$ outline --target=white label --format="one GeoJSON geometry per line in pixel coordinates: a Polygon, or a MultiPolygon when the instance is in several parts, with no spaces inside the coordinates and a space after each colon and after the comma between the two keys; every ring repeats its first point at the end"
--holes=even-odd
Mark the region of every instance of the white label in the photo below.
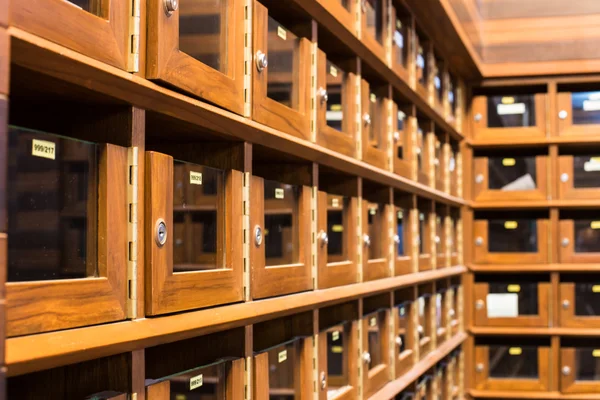
{"type": "Polygon", "coordinates": [[[328,110],[327,112],[326,110],[326,120],[329,121],[342,121],[343,115],[343,111],[332,111],[328,110]]]}
{"type": "Polygon", "coordinates": [[[284,351],[279,352],[278,357],[278,362],[281,363],[287,360],[287,350],[282,350],[284,351]]]}
{"type": "Polygon", "coordinates": [[[330,66],[330,75],[334,76],[332,77],[337,77],[338,73],[337,69],[333,66],[330,66]]]}
{"type": "Polygon", "coordinates": [[[276,188],[275,191],[275,198],[278,199],[284,199],[284,189],[280,188],[276,188]]]}
{"type": "Polygon", "coordinates": [[[333,198],[332,201],[332,207],[339,207],[339,199],[335,198],[333,198]]]}
{"type": "Polygon", "coordinates": [[[500,294],[488,294],[486,299],[487,303],[487,314],[488,318],[498,318],[509,317],[513,318],[518,316],[518,295],[515,293],[504,293],[500,294]]]}
{"type": "Polygon", "coordinates": [[[398,111],[397,116],[398,120],[404,120],[406,116],[406,114],[402,111],[398,111]]]}
{"type": "Polygon", "coordinates": [[[398,48],[403,48],[404,45],[403,40],[403,36],[400,32],[396,31],[394,33],[394,42],[398,48]]]}
{"type": "Polygon", "coordinates": [[[281,39],[286,40],[287,33],[286,31],[283,27],[279,26],[278,26],[277,30],[277,34],[281,39]]]}
{"type": "Polygon", "coordinates": [[[584,171],[589,172],[600,171],[600,162],[594,161],[596,160],[591,159],[591,160],[584,163],[584,171]]]}
{"type": "Polygon", "coordinates": [[[500,115],[516,115],[523,114],[526,112],[526,108],[525,103],[516,103],[512,104],[498,104],[497,107],[497,114],[500,115]]]}
{"type": "Polygon", "coordinates": [[[33,156],[45,158],[55,160],[55,148],[56,144],[49,141],[33,139],[32,142],[32,154],[33,156]]]}
{"type": "Polygon", "coordinates": [[[397,214],[397,218],[399,219],[403,219],[403,211],[398,211],[397,214]]]}
{"type": "Polygon", "coordinates": [[[374,103],[377,101],[377,98],[375,94],[370,94],[370,101],[374,103]]]}
{"type": "Polygon", "coordinates": [[[190,184],[198,185],[202,185],[202,173],[194,172],[195,171],[190,171],[190,184]]]}
{"type": "Polygon", "coordinates": [[[336,341],[339,340],[340,334],[340,332],[339,331],[336,331],[332,332],[332,341],[336,341]]]}
{"type": "Polygon", "coordinates": [[[456,168],[456,161],[454,157],[451,157],[449,163],[449,170],[450,172],[454,172],[456,168]]]}
{"type": "Polygon", "coordinates": [[[422,316],[425,314],[425,300],[423,297],[419,297],[418,300],[418,307],[419,315],[422,316]]]}
{"type": "Polygon", "coordinates": [[[596,111],[600,110],[600,100],[584,100],[583,103],[583,110],[586,111],[596,111]]]}
{"type": "Polygon", "coordinates": [[[370,318],[369,324],[371,327],[375,327],[377,324],[377,318],[375,317],[371,317],[373,318],[370,318]]]}
{"type": "Polygon", "coordinates": [[[537,188],[532,176],[529,173],[523,176],[522,176],[502,187],[501,191],[518,191],[533,190],[537,188]]]}
{"type": "Polygon", "coordinates": [[[201,373],[200,375],[190,378],[190,391],[198,388],[202,386],[203,384],[203,376],[201,373]]]}

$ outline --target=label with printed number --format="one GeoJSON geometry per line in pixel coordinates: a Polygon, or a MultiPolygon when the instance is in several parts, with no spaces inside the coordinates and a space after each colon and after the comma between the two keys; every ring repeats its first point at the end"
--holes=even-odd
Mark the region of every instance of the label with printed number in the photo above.
{"type": "Polygon", "coordinates": [[[286,30],[283,27],[279,26],[278,25],[277,32],[278,35],[281,39],[286,40],[287,34],[286,30]]]}
{"type": "Polygon", "coordinates": [[[284,351],[279,352],[278,357],[278,362],[281,363],[287,360],[287,350],[282,350],[284,351]]]}
{"type": "Polygon", "coordinates": [[[202,386],[203,384],[203,375],[201,374],[194,377],[190,378],[190,391],[198,388],[202,386]]]}
{"type": "Polygon", "coordinates": [[[33,139],[32,142],[32,154],[33,156],[45,158],[54,160],[56,156],[55,149],[56,144],[53,142],[43,140],[33,139]]]}
{"type": "Polygon", "coordinates": [[[275,198],[278,199],[284,199],[284,189],[280,188],[276,188],[275,191],[275,198]]]}
{"type": "Polygon", "coordinates": [[[202,173],[194,172],[195,171],[190,171],[190,184],[198,185],[202,185],[202,173]]]}

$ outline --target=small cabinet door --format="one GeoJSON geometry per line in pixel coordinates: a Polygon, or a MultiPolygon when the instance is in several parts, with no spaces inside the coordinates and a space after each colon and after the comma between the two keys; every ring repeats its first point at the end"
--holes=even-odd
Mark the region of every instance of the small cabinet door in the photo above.
{"type": "Polygon", "coordinates": [[[557,97],[558,114],[556,115],[559,136],[577,136],[598,135],[600,127],[600,91],[579,91],[577,92],[558,92],[557,97]]]}
{"type": "Polygon", "coordinates": [[[429,45],[421,35],[415,32],[413,36],[415,44],[415,63],[414,61],[416,91],[425,99],[428,100],[431,65],[431,61],[429,55],[429,45]]]}
{"type": "Polygon", "coordinates": [[[412,24],[411,17],[406,9],[405,9],[399,4],[400,8],[392,7],[392,18],[391,22],[392,32],[392,52],[391,56],[392,62],[392,67],[395,73],[401,77],[405,82],[409,83],[409,75],[410,65],[413,61],[411,59],[412,31],[411,26],[412,24]]]}
{"type": "Polygon", "coordinates": [[[550,355],[549,340],[542,339],[512,338],[503,337],[499,338],[494,337],[475,344],[475,388],[482,390],[515,391],[549,391],[549,368],[551,364],[550,355]]]}
{"type": "Polygon", "coordinates": [[[356,17],[358,6],[357,0],[318,0],[319,3],[331,14],[336,18],[336,20],[343,24],[346,29],[356,35],[356,17]]]}
{"type": "Polygon", "coordinates": [[[462,187],[463,185],[462,162],[462,156],[460,152],[459,147],[457,142],[451,142],[449,147],[448,163],[449,187],[449,192],[452,196],[461,197],[463,196],[463,191],[462,187]]]}
{"type": "Polygon", "coordinates": [[[253,8],[254,18],[254,58],[252,80],[253,78],[252,118],[256,121],[291,135],[310,141],[310,116],[311,42],[306,38],[298,36],[275,18],[269,14],[269,9],[256,0],[253,8]]]}
{"type": "Polygon", "coordinates": [[[343,323],[330,327],[319,333],[319,362],[320,366],[319,373],[319,399],[322,400],[348,400],[355,399],[357,395],[357,375],[351,372],[356,369],[356,359],[353,355],[357,354],[358,350],[357,331],[358,321],[348,321],[343,323]]]}
{"type": "Polygon", "coordinates": [[[583,328],[600,328],[600,279],[593,275],[580,274],[571,276],[567,275],[561,276],[561,280],[559,288],[559,313],[560,325],[564,327],[583,328]]]}
{"type": "Polygon", "coordinates": [[[447,82],[446,75],[447,75],[446,66],[443,60],[438,58],[434,55],[433,72],[433,89],[431,93],[432,101],[431,103],[433,107],[440,115],[444,116],[445,108],[447,86],[447,82]]]}
{"type": "Polygon", "coordinates": [[[474,157],[474,170],[473,199],[478,202],[491,201],[509,201],[546,200],[548,195],[547,183],[548,179],[547,170],[547,157],[542,155],[520,155],[510,156],[505,150],[501,154],[495,153],[474,157]]]}
{"type": "Polygon", "coordinates": [[[472,103],[473,127],[474,138],[478,140],[500,140],[513,141],[523,137],[534,138],[541,138],[546,136],[546,94],[524,94],[522,95],[503,95],[475,96],[472,103]]]}
{"type": "Polygon", "coordinates": [[[559,155],[558,171],[558,194],[560,199],[580,200],[587,199],[595,199],[600,198],[600,154],[587,153],[567,154],[563,154],[559,155]]]}
{"type": "Polygon", "coordinates": [[[447,235],[448,231],[446,228],[447,217],[448,209],[446,205],[436,204],[435,225],[435,240],[434,238],[436,257],[436,268],[443,268],[449,266],[450,257],[448,237],[447,235]]]}
{"type": "Polygon", "coordinates": [[[419,296],[416,304],[418,319],[417,332],[419,343],[418,342],[419,359],[422,360],[429,352],[433,350],[433,336],[435,333],[435,311],[433,297],[429,288],[423,289],[419,288],[419,296]]]}
{"type": "Polygon", "coordinates": [[[403,301],[393,309],[396,331],[395,342],[396,378],[398,378],[410,370],[415,362],[415,333],[416,331],[413,301],[403,301]]]}
{"type": "Polygon", "coordinates": [[[317,225],[318,279],[318,285],[320,289],[356,283],[358,275],[357,250],[357,239],[356,235],[358,211],[358,198],[352,197],[333,195],[319,190],[318,195],[317,225]]]}
{"type": "Polygon", "coordinates": [[[560,356],[560,391],[563,393],[573,394],[578,393],[591,393],[596,394],[600,392],[600,347],[596,340],[591,340],[587,339],[565,340],[561,343],[560,356]]]}
{"type": "Polygon", "coordinates": [[[356,95],[357,77],[353,72],[344,69],[327,58],[327,55],[319,49],[317,63],[317,115],[318,129],[316,143],[350,157],[356,157],[356,95]]]}
{"type": "Polygon", "coordinates": [[[381,60],[386,62],[386,53],[390,20],[390,16],[389,11],[391,6],[389,0],[360,0],[361,8],[361,40],[366,46],[372,52],[381,60]]]}
{"type": "MultiPolygon", "coordinates": [[[[130,34],[130,27],[132,11],[129,0],[66,0],[62,1],[50,0],[20,1],[10,1],[9,13],[10,25],[23,30],[120,69],[134,71],[138,66],[138,62],[135,57],[130,55],[132,43],[139,39],[139,32],[134,39],[130,34]]],[[[163,2],[159,2],[164,9],[163,2]]],[[[139,30],[139,19],[137,23],[139,30]]]]}
{"type": "Polygon", "coordinates": [[[456,128],[460,131],[459,126],[459,122],[461,118],[459,106],[459,84],[458,80],[452,73],[448,73],[447,77],[448,81],[448,86],[446,108],[446,119],[452,126],[456,128]]]}
{"type": "Polygon", "coordinates": [[[387,129],[388,123],[388,118],[389,86],[378,88],[372,87],[367,81],[362,80],[361,88],[362,120],[362,159],[366,162],[382,169],[389,169],[388,162],[388,133],[387,129]]]}
{"type": "Polygon", "coordinates": [[[390,380],[389,373],[389,319],[389,311],[384,309],[365,315],[362,320],[363,328],[363,360],[364,364],[363,373],[363,382],[365,393],[367,397],[372,395],[390,380]]]}
{"type": "Polygon", "coordinates": [[[435,185],[435,181],[431,179],[432,171],[434,167],[434,153],[432,137],[433,136],[431,123],[426,121],[419,121],[417,124],[416,140],[415,147],[415,155],[413,163],[414,173],[413,175],[415,180],[422,184],[430,186],[435,185]]]}
{"type": "Polygon", "coordinates": [[[388,260],[389,251],[388,216],[392,205],[381,203],[373,203],[363,200],[362,210],[363,230],[363,281],[367,281],[384,278],[390,276],[388,260]]]}
{"type": "Polygon", "coordinates": [[[477,276],[474,288],[474,321],[477,326],[512,327],[549,327],[550,283],[547,276],[514,276],[511,280],[507,277],[494,275],[477,276]]]}
{"type": "Polygon", "coordinates": [[[547,262],[548,256],[548,244],[549,238],[547,217],[535,214],[525,215],[513,213],[508,214],[504,213],[482,214],[476,213],[474,224],[474,262],[478,264],[542,264],[547,262]]]}
{"type": "Polygon", "coordinates": [[[260,177],[252,176],[250,221],[251,231],[251,292],[254,299],[269,297],[298,292],[312,289],[310,254],[311,221],[310,216],[311,188],[307,186],[293,185],[264,179],[260,177]]]}
{"type": "Polygon", "coordinates": [[[420,205],[418,209],[415,209],[418,227],[418,236],[417,241],[419,257],[418,264],[419,271],[424,271],[431,270],[433,267],[434,242],[432,234],[434,231],[433,226],[435,223],[435,216],[432,210],[430,202],[428,201],[420,205]]]}
{"type": "Polygon", "coordinates": [[[412,273],[413,272],[413,251],[412,228],[410,220],[410,213],[408,212],[408,208],[395,207],[394,218],[395,223],[394,246],[394,250],[395,260],[394,264],[396,276],[412,273]]]}
{"type": "MultiPolygon", "coordinates": [[[[449,309],[447,301],[448,299],[448,291],[446,287],[442,287],[441,289],[437,289],[435,296],[435,321],[436,343],[436,347],[439,347],[448,337],[449,329],[448,331],[449,323],[449,315],[448,313],[449,309]]],[[[437,285],[441,284],[439,280],[436,284],[437,285]]]]}
{"type": "Polygon", "coordinates": [[[235,302],[243,300],[242,243],[242,172],[234,170],[227,171],[177,160],[168,155],[155,152],[146,152],[146,188],[148,195],[146,214],[146,234],[149,239],[146,248],[147,259],[146,280],[146,310],[149,315],[154,315],[235,302]]]}
{"type": "Polygon", "coordinates": [[[565,211],[560,211],[559,229],[560,246],[559,255],[561,263],[596,263],[600,262],[600,214],[593,211],[585,211],[581,210],[565,211]]]}
{"type": "Polygon", "coordinates": [[[412,163],[411,159],[414,153],[413,146],[413,135],[414,127],[412,123],[413,119],[408,117],[404,111],[394,102],[392,106],[392,120],[395,124],[393,134],[393,144],[392,148],[393,166],[394,173],[409,179],[412,179],[412,163]]]}
{"type": "Polygon", "coordinates": [[[449,240],[450,254],[450,266],[457,266],[462,264],[462,221],[460,217],[460,209],[451,209],[449,217],[449,230],[450,236],[449,240]]]}
{"type": "Polygon", "coordinates": [[[128,149],[114,145],[86,142],[45,132],[10,126],[7,133],[8,139],[7,211],[8,219],[6,305],[6,336],[11,337],[125,320],[127,313],[127,289],[126,268],[128,260],[128,222],[130,218],[127,193],[129,182],[128,149]],[[52,317],[40,310],[53,310],[52,317]]]}
{"type": "Polygon", "coordinates": [[[175,87],[202,99],[239,114],[245,114],[244,85],[244,12],[245,4],[243,0],[188,0],[178,1],[150,0],[148,4],[148,46],[147,77],[167,85],[175,87]]]}

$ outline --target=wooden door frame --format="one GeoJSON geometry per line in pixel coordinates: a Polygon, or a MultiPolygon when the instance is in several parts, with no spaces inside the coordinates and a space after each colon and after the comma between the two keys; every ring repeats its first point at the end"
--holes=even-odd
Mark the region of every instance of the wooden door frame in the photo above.
{"type": "Polygon", "coordinates": [[[98,277],[79,279],[69,279],[53,281],[13,282],[6,282],[6,337],[25,335],[125,320],[127,316],[127,286],[126,269],[128,258],[128,241],[127,237],[128,209],[127,188],[129,181],[128,148],[107,144],[99,145],[98,172],[98,190],[97,263],[98,277]],[[55,315],[51,318],[41,310],[51,310],[55,315]]]}
{"type": "MultiPolygon", "coordinates": [[[[369,259],[368,252],[368,246],[363,242],[364,249],[363,252],[363,266],[363,282],[385,278],[391,276],[388,262],[389,250],[389,235],[385,233],[389,232],[388,222],[389,220],[388,216],[391,211],[391,205],[388,203],[376,203],[380,206],[384,206],[380,216],[382,225],[381,244],[383,257],[375,259],[369,259]]],[[[362,201],[362,217],[363,238],[367,235],[369,235],[368,214],[368,200],[364,199],[362,201]]]]}
{"type": "MultiPolygon", "coordinates": [[[[356,398],[358,390],[358,375],[350,372],[356,370],[358,361],[355,355],[358,354],[358,321],[354,320],[347,322],[347,332],[343,332],[348,338],[348,354],[347,359],[348,365],[346,366],[349,384],[339,393],[332,399],[336,400],[350,400],[356,398]]],[[[334,327],[330,327],[318,333],[318,358],[319,366],[318,370],[323,374],[326,382],[328,382],[327,347],[327,333],[334,327]]],[[[325,389],[320,388],[318,396],[319,400],[328,400],[328,383],[327,383],[325,389]]]]}
{"type": "Polygon", "coordinates": [[[414,146],[413,139],[415,133],[413,132],[414,128],[412,121],[409,114],[405,112],[404,125],[403,123],[404,128],[401,132],[397,128],[398,115],[399,111],[405,111],[399,109],[400,108],[397,103],[392,101],[392,116],[391,114],[394,130],[393,136],[392,155],[393,160],[392,164],[394,173],[408,179],[412,179],[412,157],[414,157],[412,146],[414,146]],[[398,156],[398,148],[402,147],[403,153],[403,157],[401,160],[398,156]],[[398,140],[394,139],[397,134],[400,139],[398,140]]]}
{"type": "MultiPolygon", "coordinates": [[[[160,247],[154,239],[146,249],[146,279],[145,302],[147,315],[155,315],[242,301],[243,297],[242,243],[243,243],[241,214],[242,208],[242,188],[243,172],[228,169],[225,173],[224,208],[225,216],[222,228],[225,239],[224,255],[225,261],[222,269],[188,272],[182,274],[173,272],[173,235],[167,234],[167,242],[160,247]]],[[[148,195],[146,206],[145,232],[147,238],[154,238],[158,222],[163,220],[167,227],[167,232],[174,230],[173,215],[173,197],[174,163],[172,156],[155,152],[146,152],[146,166],[145,184],[148,195]]]]}
{"type": "Polygon", "coordinates": [[[558,182],[558,195],[560,199],[587,200],[592,199],[596,199],[600,197],[600,184],[598,188],[574,188],[573,170],[573,155],[558,155],[558,173],[554,180],[558,182]],[[568,179],[564,183],[561,178],[563,174],[566,174],[568,179]]]}
{"type": "Polygon", "coordinates": [[[367,398],[373,394],[390,380],[389,372],[390,368],[389,363],[389,327],[390,309],[383,310],[379,309],[363,316],[361,320],[363,332],[362,338],[364,351],[368,352],[368,330],[370,322],[374,314],[378,314],[376,318],[379,326],[380,336],[383,340],[381,342],[381,347],[382,363],[370,369],[366,363],[363,369],[363,381],[364,393],[367,398]],[[384,316],[382,322],[379,316],[381,312],[384,316]]]}
{"type": "Polygon", "coordinates": [[[572,347],[560,347],[560,361],[559,365],[561,370],[566,367],[570,367],[570,372],[567,376],[563,373],[560,374],[560,389],[561,393],[570,394],[599,393],[600,391],[600,383],[597,381],[580,381],[576,380],[576,372],[577,368],[576,359],[576,348],[572,347]]]}
{"type": "Polygon", "coordinates": [[[401,306],[405,306],[407,326],[404,336],[405,344],[405,350],[401,353],[397,353],[398,344],[394,343],[394,352],[396,363],[395,368],[396,378],[400,377],[411,369],[415,362],[415,358],[416,354],[415,349],[415,336],[416,328],[415,326],[413,300],[408,300],[396,305],[393,310],[393,313],[395,320],[394,326],[396,327],[396,337],[399,337],[399,310],[401,306]]]}
{"type": "Polygon", "coordinates": [[[391,144],[388,141],[387,126],[388,128],[388,104],[390,97],[391,85],[386,85],[385,87],[372,90],[369,83],[363,79],[361,81],[361,103],[362,115],[360,121],[362,125],[362,160],[381,169],[389,170],[389,159],[388,148],[391,144]],[[375,137],[379,136],[380,144],[379,149],[369,145],[369,134],[372,129],[378,129],[375,133],[375,137]],[[376,115],[370,115],[370,97],[372,92],[380,92],[377,96],[376,115]],[[386,92],[382,95],[381,91],[386,92]],[[367,124],[367,115],[369,119],[367,124]]]}
{"type": "Polygon", "coordinates": [[[596,317],[590,316],[576,316],[575,311],[575,287],[578,282],[559,282],[559,295],[557,300],[555,303],[559,311],[559,323],[561,327],[578,328],[600,328],[600,315],[596,317]],[[565,307],[563,304],[569,304],[565,307]]]}
{"type": "Polygon", "coordinates": [[[572,92],[559,92],[556,94],[557,114],[553,116],[556,120],[557,134],[563,137],[580,137],[598,136],[600,131],[600,124],[582,124],[578,125],[573,123],[572,96],[572,92]],[[566,110],[567,114],[565,119],[560,119],[559,113],[566,110]]]}
{"type": "Polygon", "coordinates": [[[396,220],[397,222],[397,213],[402,212],[403,214],[403,230],[404,256],[398,256],[396,243],[394,243],[394,276],[409,274],[414,272],[413,253],[413,248],[414,244],[411,220],[410,206],[412,201],[412,196],[403,200],[397,198],[397,196],[394,196],[394,206],[392,210],[393,215],[392,220],[394,223],[392,229],[395,235],[397,235],[396,220]]]}
{"type": "Polygon", "coordinates": [[[575,253],[575,239],[574,219],[565,219],[561,218],[559,221],[559,225],[558,230],[560,247],[559,248],[559,258],[561,263],[571,263],[575,264],[580,263],[600,263],[600,248],[597,252],[575,253]]]}
{"type": "MultiPolygon", "coordinates": [[[[258,72],[255,62],[251,63],[251,67],[255,69],[252,74],[253,87],[252,110],[252,119],[265,125],[301,139],[310,140],[311,106],[310,84],[311,78],[311,43],[308,39],[299,36],[299,41],[297,55],[298,61],[295,67],[299,69],[297,74],[298,110],[286,106],[268,97],[267,93],[268,67],[258,72]]],[[[256,52],[261,51],[268,57],[268,9],[257,0],[254,0],[253,15],[253,48],[256,52]]]]}
{"type": "MultiPolygon", "coordinates": [[[[418,240],[423,242],[424,253],[418,252],[419,256],[418,265],[418,270],[422,272],[433,269],[435,253],[434,244],[432,240],[434,234],[431,226],[435,224],[435,217],[432,206],[427,200],[425,204],[419,204],[418,208],[414,209],[416,212],[415,218],[416,218],[418,240]],[[420,215],[422,212],[424,215],[424,238],[419,234],[420,215]]],[[[417,240],[417,246],[420,246],[419,242],[417,240]]]]}

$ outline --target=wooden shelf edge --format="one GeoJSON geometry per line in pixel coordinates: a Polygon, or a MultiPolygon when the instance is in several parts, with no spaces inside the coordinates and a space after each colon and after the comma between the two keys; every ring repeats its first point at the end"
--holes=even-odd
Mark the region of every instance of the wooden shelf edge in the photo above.
{"type": "Polygon", "coordinates": [[[589,264],[573,264],[549,263],[547,264],[501,264],[492,264],[488,265],[476,264],[472,264],[468,265],[468,269],[473,272],[488,273],[508,273],[531,272],[600,272],[600,265],[591,263],[589,264]]]}
{"type": "Polygon", "coordinates": [[[7,30],[13,39],[12,50],[12,61],[24,67],[106,95],[140,108],[181,120],[218,135],[263,146],[369,180],[430,199],[455,206],[467,205],[464,200],[366,163],[343,155],[310,142],[263,125],[249,119],[176,92],[140,77],[102,63],[56,44],[23,31],[17,28],[12,27],[7,30]]]}
{"type": "Polygon", "coordinates": [[[567,136],[569,137],[556,136],[541,138],[524,137],[520,138],[518,144],[514,140],[504,139],[480,139],[468,138],[467,143],[474,148],[487,148],[494,147],[503,148],[530,146],[534,147],[541,146],[545,146],[554,144],[566,146],[577,146],[583,144],[600,144],[600,135],[589,135],[587,136],[567,136]]]}
{"type": "Polygon", "coordinates": [[[592,337],[600,337],[600,329],[584,328],[545,327],[538,328],[530,327],[469,327],[469,332],[474,335],[509,335],[532,336],[569,336],[592,337]]]}
{"type": "Polygon", "coordinates": [[[600,199],[592,199],[590,200],[538,200],[530,201],[526,200],[520,201],[500,201],[478,202],[474,201],[470,202],[470,206],[475,210],[485,210],[508,209],[532,209],[555,208],[564,208],[562,209],[575,208],[579,209],[584,208],[596,208],[600,207],[600,199]]]}
{"type": "Polygon", "coordinates": [[[477,399],[481,398],[498,399],[528,399],[551,400],[557,399],[566,400],[598,400],[598,394],[563,394],[559,392],[538,392],[516,391],[492,391],[471,389],[468,394],[473,398],[477,399]]]}
{"type": "Polygon", "coordinates": [[[432,367],[440,361],[465,341],[468,335],[464,332],[460,332],[429,354],[422,360],[415,364],[412,369],[397,379],[388,383],[381,389],[369,398],[370,400],[383,399],[391,399],[407,387],[425,373],[432,367]]]}
{"type": "Polygon", "coordinates": [[[6,339],[6,363],[9,377],[144,348],[243,326],[337,303],[349,301],[370,295],[462,274],[467,271],[464,265],[446,268],[327,289],[299,293],[290,295],[211,308],[152,318],[143,318],[135,320],[6,339]]]}

